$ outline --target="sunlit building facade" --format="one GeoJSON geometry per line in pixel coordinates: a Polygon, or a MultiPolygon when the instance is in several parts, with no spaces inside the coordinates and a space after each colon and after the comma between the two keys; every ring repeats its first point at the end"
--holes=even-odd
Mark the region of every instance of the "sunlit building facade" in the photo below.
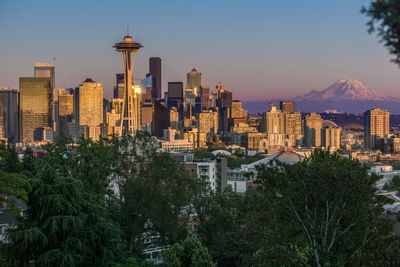
{"type": "Polygon", "coordinates": [[[364,114],[364,145],[366,149],[377,149],[377,141],[382,138],[389,134],[389,124],[390,114],[388,111],[377,108],[366,111],[364,114]]]}
{"type": "Polygon", "coordinates": [[[83,136],[96,140],[100,137],[96,134],[101,130],[90,129],[86,129],[100,126],[103,122],[103,83],[99,82],[100,83],[96,82],[91,79],[86,79],[79,87],[75,89],[75,106],[77,118],[76,117],[78,135],[79,137],[83,136]]]}
{"type": "Polygon", "coordinates": [[[20,112],[19,116],[20,120],[20,141],[25,142],[41,141],[43,129],[45,128],[52,127],[53,101],[53,89],[51,86],[51,78],[21,77],[19,81],[20,91],[20,112]]]}

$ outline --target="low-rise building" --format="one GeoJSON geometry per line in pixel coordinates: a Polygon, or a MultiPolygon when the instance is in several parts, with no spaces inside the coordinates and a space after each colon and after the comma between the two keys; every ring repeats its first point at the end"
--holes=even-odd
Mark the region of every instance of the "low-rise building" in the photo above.
{"type": "Polygon", "coordinates": [[[160,141],[160,151],[171,152],[188,152],[194,149],[194,144],[186,139],[176,139],[172,141],[160,141]]]}
{"type": "Polygon", "coordinates": [[[292,164],[304,160],[311,152],[307,152],[295,151],[294,149],[288,150],[282,149],[282,150],[271,155],[254,162],[250,164],[242,164],[240,168],[236,168],[234,169],[228,168],[227,172],[228,184],[232,189],[234,193],[244,194],[248,187],[252,185],[254,180],[256,179],[257,172],[256,171],[256,166],[260,165],[264,165],[268,166],[277,160],[283,163],[292,164]]]}

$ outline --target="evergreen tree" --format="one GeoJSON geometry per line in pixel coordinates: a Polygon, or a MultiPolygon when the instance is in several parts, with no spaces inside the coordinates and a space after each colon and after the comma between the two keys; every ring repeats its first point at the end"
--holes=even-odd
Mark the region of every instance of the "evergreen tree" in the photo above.
{"type": "Polygon", "coordinates": [[[24,150],[23,154],[22,163],[22,173],[23,173],[28,177],[34,177],[36,174],[36,167],[35,169],[36,160],[37,160],[33,153],[33,151],[31,147],[29,146],[24,150]]]}
{"type": "Polygon", "coordinates": [[[8,234],[10,242],[9,248],[10,254],[10,260],[21,265],[33,260],[40,266],[81,266],[84,262],[83,256],[87,250],[85,242],[81,236],[84,225],[86,214],[81,213],[82,207],[84,203],[82,196],[84,189],[81,182],[71,177],[65,177],[58,175],[55,169],[48,162],[44,161],[39,168],[37,178],[32,179],[32,191],[29,195],[28,208],[22,217],[18,217],[14,226],[10,228],[8,234]]]}
{"type": "Polygon", "coordinates": [[[400,6],[398,0],[375,0],[371,2],[369,7],[363,7],[361,11],[363,13],[371,19],[367,23],[369,33],[377,32],[381,42],[382,41],[389,51],[389,53],[395,56],[392,61],[398,65],[400,65],[400,6]]]}
{"type": "Polygon", "coordinates": [[[33,188],[27,203],[28,209],[22,217],[18,218],[15,227],[11,228],[9,233],[10,241],[10,260],[21,263],[32,260],[41,266],[67,266],[112,266],[124,260],[121,248],[120,228],[118,222],[112,220],[108,200],[113,198],[113,194],[106,181],[110,172],[109,147],[101,143],[85,142],[81,141],[77,146],[66,140],[62,140],[54,144],[50,144],[43,147],[49,152],[36,165],[37,176],[31,180],[33,188]]]}
{"type": "Polygon", "coordinates": [[[26,176],[20,173],[21,169],[21,166],[15,146],[10,144],[5,144],[4,142],[0,142],[0,201],[4,201],[10,204],[9,210],[13,212],[20,212],[13,197],[9,196],[13,196],[21,200],[26,201],[28,197],[28,192],[30,191],[31,187],[26,176]]]}

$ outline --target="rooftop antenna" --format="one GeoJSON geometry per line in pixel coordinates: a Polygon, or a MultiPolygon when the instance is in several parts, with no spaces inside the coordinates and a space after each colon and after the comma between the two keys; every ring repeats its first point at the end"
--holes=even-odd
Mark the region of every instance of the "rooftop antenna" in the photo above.
{"type": "Polygon", "coordinates": [[[127,36],[129,36],[129,25],[127,25],[127,36]]]}

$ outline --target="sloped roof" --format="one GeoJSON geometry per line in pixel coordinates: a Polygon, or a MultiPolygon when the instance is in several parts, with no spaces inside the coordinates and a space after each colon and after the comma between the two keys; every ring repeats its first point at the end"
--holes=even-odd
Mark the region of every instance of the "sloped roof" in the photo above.
{"type": "Polygon", "coordinates": [[[270,165],[271,161],[277,160],[283,163],[290,164],[294,164],[305,159],[306,157],[307,156],[291,151],[281,151],[264,158],[250,164],[249,164],[242,167],[251,168],[255,168],[255,166],[260,165],[270,165]]]}
{"type": "Polygon", "coordinates": [[[211,152],[212,154],[216,155],[220,153],[220,154],[231,155],[232,153],[226,150],[215,150],[211,152]]]}

